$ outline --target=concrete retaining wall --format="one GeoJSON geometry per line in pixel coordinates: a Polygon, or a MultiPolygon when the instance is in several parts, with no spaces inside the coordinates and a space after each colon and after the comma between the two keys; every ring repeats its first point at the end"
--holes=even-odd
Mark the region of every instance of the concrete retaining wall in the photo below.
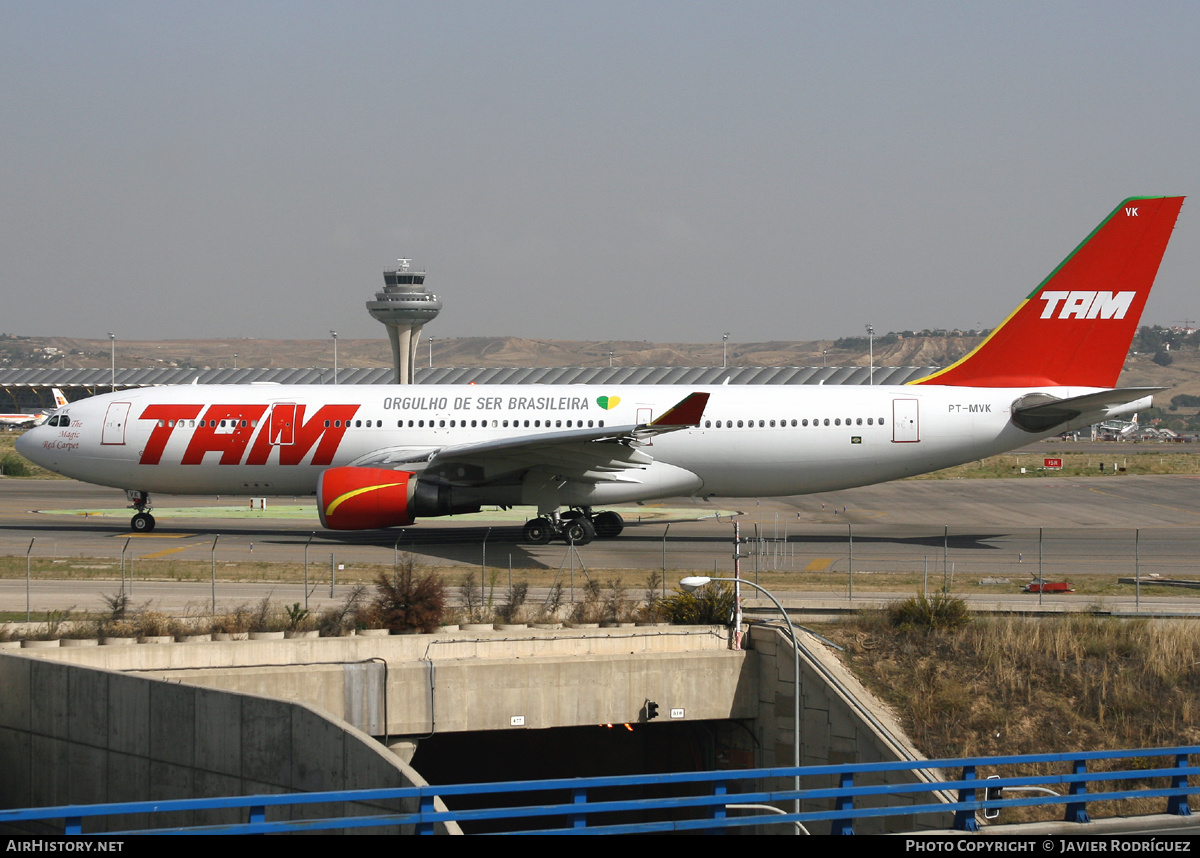
{"type": "MultiPolygon", "coordinates": [[[[899,725],[879,701],[857,681],[817,639],[797,631],[809,655],[800,656],[800,765],[807,766],[886,762],[907,759],[922,759],[899,725]],[[870,713],[869,719],[851,701],[850,694],[870,713]],[[842,689],[832,685],[820,668],[832,675],[842,689]]],[[[794,684],[793,648],[784,629],[769,625],[751,626],[749,639],[760,660],[757,732],[760,738],[763,766],[792,766],[794,741],[794,684]]],[[[952,814],[939,818],[901,816],[855,822],[855,833],[914,831],[923,828],[950,827],[952,814]]],[[[873,779],[856,779],[856,785],[907,783],[926,779],[907,772],[877,774],[873,779]]],[[[937,800],[928,793],[890,796],[888,803],[927,804],[937,800]]],[[[831,777],[819,782],[814,779],[802,780],[802,788],[823,788],[835,785],[831,777]]],[[[818,810],[833,804],[802,803],[802,810],[818,810]]],[[[775,780],[770,788],[789,788],[791,784],[775,780]]],[[[828,834],[827,828],[812,831],[816,834],[828,834]]]]}
{"type": "MultiPolygon", "coordinates": [[[[418,774],[365,734],[302,704],[196,687],[13,654],[0,654],[0,771],[0,806],[12,808],[68,804],[424,785],[418,774]]],[[[244,822],[243,812],[220,814],[160,814],[148,822],[155,826],[244,822]]],[[[293,810],[294,819],[340,815],[342,809],[316,805],[293,810]]],[[[114,820],[112,827],[137,827],[147,820],[114,820]]],[[[399,810],[395,802],[371,810],[399,810]]]]}

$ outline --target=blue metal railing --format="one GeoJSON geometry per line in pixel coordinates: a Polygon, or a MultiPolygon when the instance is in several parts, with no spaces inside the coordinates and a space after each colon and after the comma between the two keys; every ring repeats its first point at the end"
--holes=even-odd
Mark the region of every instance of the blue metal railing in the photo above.
{"type": "Polygon", "coordinates": [[[828,821],[832,834],[852,834],[854,821],[899,816],[952,815],[955,830],[977,831],[976,813],[985,809],[1065,805],[1065,819],[1082,825],[1089,822],[1088,805],[1128,799],[1164,799],[1163,811],[1180,816],[1191,815],[1187,797],[1200,789],[1189,785],[1189,777],[1200,772],[1188,759],[1200,754],[1200,746],[1184,747],[824,766],[525,781],[160,801],[147,801],[0,811],[0,829],[14,831],[23,824],[60,822],[66,834],[84,834],[84,820],[97,820],[94,829],[112,835],[139,833],[263,833],[389,827],[430,835],[438,824],[454,823],[485,828],[501,824],[517,833],[582,834],[677,832],[828,821]],[[245,813],[246,823],[112,830],[119,818],[132,814],[197,813],[217,811],[245,813]],[[301,812],[310,804],[351,804],[357,813],[378,802],[398,802],[402,809],[378,812],[307,819],[267,819],[270,814],[301,812]],[[1025,765],[1060,766],[1062,773],[1030,774],[980,780],[979,770],[1025,765]],[[796,813],[740,815],[734,805],[773,804],[788,811],[796,799],[822,808],[796,813]],[[978,793],[1031,786],[1057,787],[1063,794],[984,799],[978,793]],[[434,800],[469,799],[475,805],[501,799],[505,805],[438,811],[434,800]],[[910,780],[902,783],[865,784],[861,781],[899,773],[910,780]],[[797,773],[806,782],[826,780],[830,786],[790,789],[797,773]],[[551,793],[549,802],[517,803],[521,795],[534,800],[538,793],[551,793]],[[787,782],[788,789],[762,789],[762,782],[787,782]],[[693,793],[642,797],[645,790],[693,793]],[[1103,791],[1116,781],[1130,781],[1134,786],[1103,791]],[[1162,764],[1146,769],[1144,761],[1164,758],[1162,764]],[[942,779],[942,772],[958,772],[958,779],[942,779]],[[917,772],[924,772],[934,780],[918,781],[917,772]],[[862,806],[869,799],[878,806],[862,806]]]}

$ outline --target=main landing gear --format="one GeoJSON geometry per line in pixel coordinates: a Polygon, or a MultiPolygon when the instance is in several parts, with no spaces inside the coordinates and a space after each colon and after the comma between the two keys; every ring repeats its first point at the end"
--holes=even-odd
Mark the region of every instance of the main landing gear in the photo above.
{"type": "Polygon", "coordinates": [[[611,511],[592,513],[591,508],[573,508],[561,514],[555,513],[548,516],[542,515],[527,522],[524,529],[524,537],[526,541],[539,545],[546,544],[555,538],[576,546],[589,544],[595,538],[614,538],[622,532],[624,525],[623,519],[618,513],[611,511]]]}
{"type": "Polygon", "coordinates": [[[130,526],[135,533],[148,533],[153,531],[156,523],[154,517],[148,512],[151,508],[150,497],[148,493],[134,490],[127,490],[126,494],[132,508],[137,510],[131,519],[130,526]]]}

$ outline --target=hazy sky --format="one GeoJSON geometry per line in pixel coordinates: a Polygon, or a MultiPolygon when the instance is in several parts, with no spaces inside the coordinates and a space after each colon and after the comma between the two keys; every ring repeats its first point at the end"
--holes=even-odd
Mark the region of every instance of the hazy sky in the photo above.
{"type": "MultiPolygon", "coordinates": [[[[1124,196],[1200,193],[1200,3],[527,2],[0,2],[0,330],[10,333],[144,339],[216,337],[384,336],[363,309],[398,256],[412,256],[446,304],[432,335],[680,341],[802,339],[924,327],[996,325],[1124,196]]],[[[1144,322],[1169,323],[1199,317],[1200,196],[1185,204],[1144,322]]]]}

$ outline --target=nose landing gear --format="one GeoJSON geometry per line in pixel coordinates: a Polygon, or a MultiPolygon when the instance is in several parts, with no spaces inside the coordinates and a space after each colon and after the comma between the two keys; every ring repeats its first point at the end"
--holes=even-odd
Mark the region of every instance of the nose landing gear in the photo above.
{"type": "Polygon", "coordinates": [[[154,530],[156,521],[149,511],[152,507],[149,494],[145,492],[134,490],[127,490],[126,494],[130,502],[130,507],[136,510],[130,521],[130,527],[136,533],[148,533],[154,530]]]}

